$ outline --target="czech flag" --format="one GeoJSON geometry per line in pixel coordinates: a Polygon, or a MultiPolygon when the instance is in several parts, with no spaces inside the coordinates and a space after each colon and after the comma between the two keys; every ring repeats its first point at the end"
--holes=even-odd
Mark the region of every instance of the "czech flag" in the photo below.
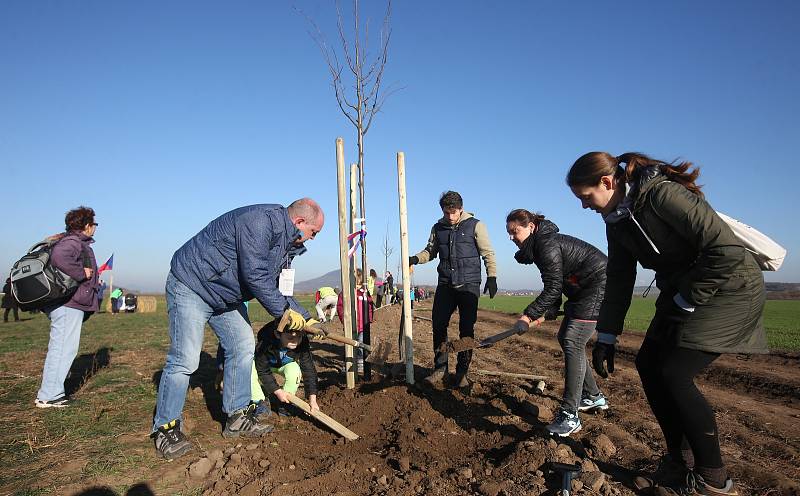
{"type": "Polygon", "coordinates": [[[113,253],[110,258],[101,266],[97,269],[99,270],[97,272],[99,276],[103,271],[108,270],[113,270],[113,253]]]}

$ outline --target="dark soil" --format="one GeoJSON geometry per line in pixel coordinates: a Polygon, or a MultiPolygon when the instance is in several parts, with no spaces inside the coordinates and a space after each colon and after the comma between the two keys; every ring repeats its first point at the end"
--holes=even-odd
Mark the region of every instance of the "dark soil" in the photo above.
{"type": "MultiPolygon", "coordinates": [[[[428,494],[432,495],[473,494],[494,495],[555,494],[562,477],[550,469],[553,462],[578,463],[583,469],[572,488],[579,494],[619,495],[632,493],[632,480],[640,471],[653,469],[663,450],[662,435],[645,401],[632,359],[642,337],[631,333],[623,336],[618,370],[601,384],[613,407],[606,412],[582,415],[583,430],[567,439],[552,439],[544,428],[558,406],[562,387],[563,358],[555,336],[558,323],[546,323],[536,331],[504,341],[489,349],[475,350],[473,368],[549,376],[547,392],[537,395],[532,382],[471,374],[471,386],[460,390],[424,387],[420,381],[432,363],[430,322],[414,320],[416,386],[405,385],[403,365],[388,365],[354,390],[344,388],[341,347],[323,342],[316,351],[322,386],[319,401],[322,410],[358,434],[360,439],[348,442],[304,416],[277,421],[275,434],[229,450],[202,481],[205,495],[428,494]]],[[[720,358],[698,381],[717,412],[725,462],[745,494],[800,494],[800,372],[798,355],[782,355],[741,359],[734,356],[720,358]]],[[[378,309],[372,335],[391,341],[398,339],[399,307],[378,309]]],[[[513,324],[514,317],[481,310],[475,336],[487,337],[513,324]]],[[[185,463],[196,462],[197,454],[185,463]]]]}
{"type": "Polygon", "coordinates": [[[442,346],[441,345],[442,351],[449,353],[455,353],[472,349],[476,348],[480,343],[472,337],[465,337],[453,341],[449,341],[442,346]]]}

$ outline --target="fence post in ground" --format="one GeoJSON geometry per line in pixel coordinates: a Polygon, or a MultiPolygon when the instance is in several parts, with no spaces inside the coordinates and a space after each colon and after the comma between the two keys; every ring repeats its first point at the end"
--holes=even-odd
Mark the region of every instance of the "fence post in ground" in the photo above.
{"type": "MultiPolygon", "coordinates": [[[[336,145],[337,180],[338,196],[338,214],[341,276],[341,292],[343,299],[343,315],[344,335],[352,338],[353,332],[353,315],[351,311],[352,302],[350,261],[348,256],[347,227],[347,218],[349,214],[349,209],[347,204],[343,139],[337,137],[336,145]]],[[[353,368],[353,346],[345,345],[345,365],[346,385],[348,389],[353,389],[355,385],[355,376],[353,368]]]]}
{"type": "Polygon", "coordinates": [[[408,236],[407,209],[405,167],[404,152],[397,152],[399,207],[402,274],[403,282],[403,312],[406,317],[404,320],[404,334],[406,373],[406,383],[413,385],[414,383],[413,341],[410,292],[410,268],[408,262],[409,257],[408,236]]]}

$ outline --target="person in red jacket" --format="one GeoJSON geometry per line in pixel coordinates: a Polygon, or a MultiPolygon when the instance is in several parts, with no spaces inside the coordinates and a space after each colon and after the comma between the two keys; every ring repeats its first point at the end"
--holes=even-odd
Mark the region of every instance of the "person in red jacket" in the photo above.
{"type": "MultiPolygon", "coordinates": [[[[363,289],[362,284],[363,277],[361,269],[356,269],[356,305],[358,341],[363,343],[364,321],[364,302],[367,302],[367,316],[369,324],[374,321],[374,302],[368,292],[363,289]]],[[[364,369],[364,361],[363,350],[360,348],[356,348],[356,359],[357,369],[359,373],[363,373],[364,369]]],[[[341,323],[343,323],[343,293],[339,292],[337,307],[337,314],[341,323]]]]}

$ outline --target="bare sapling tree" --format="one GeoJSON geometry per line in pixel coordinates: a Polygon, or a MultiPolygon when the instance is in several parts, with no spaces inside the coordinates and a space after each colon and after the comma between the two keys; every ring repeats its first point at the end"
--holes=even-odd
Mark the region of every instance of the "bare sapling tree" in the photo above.
{"type": "MultiPolygon", "coordinates": [[[[387,0],[386,9],[377,39],[377,49],[370,49],[370,39],[369,18],[363,25],[360,16],[359,0],[353,0],[352,18],[352,33],[348,34],[345,24],[345,18],[338,0],[336,4],[337,28],[339,42],[338,47],[330,46],[316,23],[310,18],[301,12],[312,27],[310,34],[320,49],[329,70],[336,100],[343,114],[357,130],[359,206],[362,228],[366,230],[365,196],[364,189],[364,138],[388,97],[400,88],[384,85],[384,76],[388,58],[391,33],[391,0],[387,0]]],[[[368,286],[367,242],[365,237],[361,243],[363,282],[365,290],[368,286]]]]}
{"type": "Polygon", "coordinates": [[[390,244],[388,229],[388,221],[387,223],[387,227],[383,242],[382,251],[383,256],[384,254],[384,276],[388,271],[388,260],[391,255],[394,251],[394,248],[390,244]]]}

